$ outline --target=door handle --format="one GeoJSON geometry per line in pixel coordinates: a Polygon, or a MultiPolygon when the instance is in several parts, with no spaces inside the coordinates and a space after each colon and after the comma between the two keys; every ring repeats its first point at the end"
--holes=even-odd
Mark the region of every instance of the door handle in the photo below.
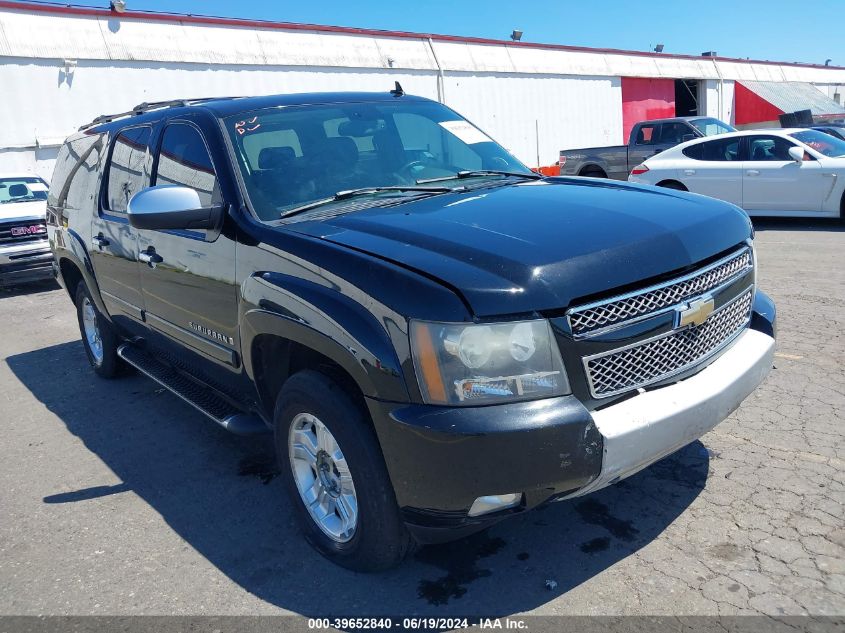
{"type": "Polygon", "coordinates": [[[695,169],[685,169],[684,172],[685,176],[686,175],[692,176],[690,175],[695,175],[696,171],[695,169]]]}
{"type": "Polygon", "coordinates": [[[156,268],[156,265],[163,262],[163,258],[155,252],[155,250],[151,245],[146,251],[139,253],[138,258],[139,261],[147,264],[151,268],[156,268]]]}
{"type": "Polygon", "coordinates": [[[110,241],[104,237],[102,233],[100,233],[92,238],[92,244],[101,250],[105,247],[110,245],[110,241]]]}
{"type": "Polygon", "coordinates": [[[758,176],[760,173],[760,171],[755,169],[750,169],[746,171],[746,175],[751,176],[758,176]]]}

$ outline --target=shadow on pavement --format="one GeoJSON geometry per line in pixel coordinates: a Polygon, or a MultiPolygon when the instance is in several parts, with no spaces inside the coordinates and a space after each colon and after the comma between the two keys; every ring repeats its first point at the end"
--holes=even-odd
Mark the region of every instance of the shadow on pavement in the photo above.
{"type": "Polygon", "coordinates": [[[49,280],[37,281],[23,284],[13,285],[0,285],[0,299],[25,295],[32,295],[54,291],[62,287],[54,280],[50,279],[49,280]]]}
{"type": "Polygon", "coordinates": [[[58,490],[43,499],[44,504],[85,503],[90,499],[131,489],[153,508],[180,537],[238,585],[266,602],[303,615],[504,615],[531,610],[576,587],[654,540],[700,494],[708,475],[709,455],[698,441],[623,483],[582,499],[557,503],[499,524],[488,531],[452,544],[424,548],[400,568],[376,575],[356,574],[336,567],[321,558],[302,540],[278,479],[270,440],[231,436],[145,377],[134,376],[111,382],[98,379],[89,371],[81,345],[76,341],[10,357],[6,361],[18,379],[123,481],[117,486],[102,485],[76,491],[58,490]]]}

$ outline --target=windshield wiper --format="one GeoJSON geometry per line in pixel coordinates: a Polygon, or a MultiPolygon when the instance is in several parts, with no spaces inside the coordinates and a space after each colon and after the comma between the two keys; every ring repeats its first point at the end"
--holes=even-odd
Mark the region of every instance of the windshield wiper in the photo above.
{"type": "Polygon", "coordinates": [[[406,192],[441,193],[447,193],[454,190],[448,187],[392,186],[382,186],[380,187],[366,187],[349,190],[340,191],[329,197],[321,199],[290,209],[284,211],[280,214],[280,218],[286,218],[334,202],[352,198],[357,196],[370,195],[388,191],[406,192]]]}
{"type": "Polygon", "coordinates": [[[483,169],[481,170],[472,170],[460,171],[453,175],[442,177],[417,180],[417,184],[422,184],[446,181],[457,179],[461,179],[480,176],[493,175],[516,177],[533,180],[537,180],[544,177],[535,173],[515,172],[500,170],[491,170],[483,169]]]}

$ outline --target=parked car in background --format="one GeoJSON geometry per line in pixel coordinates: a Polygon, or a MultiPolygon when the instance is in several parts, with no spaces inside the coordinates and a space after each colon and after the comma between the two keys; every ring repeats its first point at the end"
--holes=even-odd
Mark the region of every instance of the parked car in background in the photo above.
{"type": "Polygon", "coordinates": [[[818,124],[809,129],[811,129],[832,135],[840,139],[845,140],[845,124],[818,124]]]}
{"type": "Polygon", "coordinates": [[[52,278],[52,258],[49,247],[45,218],[48,185],[44,180],[31,174],[9,173],[0,173],[0,285],[8,285],[52,278]]]}
{"type": "Polygon", "coordinates": [[[560,174],[625,180],[633,167],[648,158],[680,143],[697,138],[716,135],[736,131],[731,126],[711,117],[679,117],[645,121],[638,123],[632,128],[628,145],[561,150],[560,155],[560,174]]]}
{"type": "Polygon", "coordinates": [[[109,379],[131,364],[231,432],[273,432],[284,487],[307,540],[329,559],[355,570],[383,569],[399,562],[417,543],[450,541],[551,501],[583,495],[625,478],[698,438],[728,416],[771,370],[775,341],[775,306],[757,286],[751,223],[743,212],[724,202],[613,182],[599,188],[582,179],[545,178],[532,172],[484,133],[443,104],[406,95],[398,88],[389,94],[335,93],[141,104],[126,114],[102,117],[67,140],[59,154],[49,197],[48,226],[59,278],[74,301],[86,356],[97,375],[109,379]]]}
{"type": "Polygon", "coordinates": [[[647,160],[633,169],[629,178],[629,182],[649,184],[702,194],[730,202],[746,210],[750,215],[771,216],[845,217],[845,141],[814,129],[774,129],[737,132],[712,139],[701,139],[680,145],[647,160]]]}

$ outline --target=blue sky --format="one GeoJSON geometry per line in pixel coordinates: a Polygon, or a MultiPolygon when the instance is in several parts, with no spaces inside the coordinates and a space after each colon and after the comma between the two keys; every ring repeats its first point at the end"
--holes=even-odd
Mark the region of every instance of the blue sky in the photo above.
{"type": "MultiPolygon", "coordinates": [[[[523,30],[525,41],[638,50],[646,50],[658,43],[664,43],[664,52],[696,54],[713,49],[723,56],[782,61],[797,61],[823,64],[830,57],[834,65],[845,65],[845,0],[650,0],[638,2],[634,0],[565,0],[530,2],[491,0],[476,2],[456,0],[425,0],[414,2],[399,0],[323,0],[319,1],[257,0],[236,3],[222,0],[126,0],[130,9],[163,11],[398,30],[417,31],[505,39],[515,27],[523,30]]],[[[108,0],[85,2],[79,3],[107,7],[108,0]]]]}

